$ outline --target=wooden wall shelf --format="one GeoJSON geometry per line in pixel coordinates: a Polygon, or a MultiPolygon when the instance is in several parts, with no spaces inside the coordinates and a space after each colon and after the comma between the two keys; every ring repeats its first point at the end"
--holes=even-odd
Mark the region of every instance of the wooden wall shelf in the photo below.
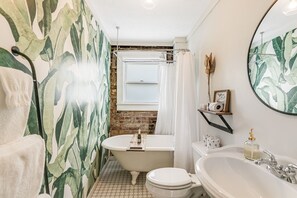
{"type": "Polygon", "coordinates": [[[209,125],[224,131],[229,133],[233,134],[233,130],[224,118],[223,115],[232,115],[232,113],[230,112],[218,112],[210,111],[202,109],[198,109],[198,110],[204,118],[209,125]],[[209,120],[206,116],[205,113],[219,116],[219,117],[225,125],[226,126],[222,126],[218,124],[214,123],[210,121],[209,120]]]}

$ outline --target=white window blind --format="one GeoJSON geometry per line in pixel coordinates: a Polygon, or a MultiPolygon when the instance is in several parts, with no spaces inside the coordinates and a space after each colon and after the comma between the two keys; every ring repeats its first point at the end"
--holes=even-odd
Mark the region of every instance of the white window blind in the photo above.
{"type": "Polygon", "coordinates": [[[118,52],[117,79],[117,109],[120,110],[146,111],[151,110],[158,110],[159,94],[159,61],[161,56],[161,52],[130,52],[118,52]]]}

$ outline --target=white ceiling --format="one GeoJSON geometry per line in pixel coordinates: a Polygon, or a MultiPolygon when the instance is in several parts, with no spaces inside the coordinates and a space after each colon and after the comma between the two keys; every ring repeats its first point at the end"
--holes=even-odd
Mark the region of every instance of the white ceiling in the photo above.
{"type": "Polygon", "coordinates": [[[117,31],[116,26],[119,26],[119,44],[163,44],[167,45],[172,44],[175,37],[187,37],[203,20],[203,19],[211,9],[219,0],[153,0],[157,3],[155,9],[149,10],[145,9],[142,5],[144,0],[87,0],[87,2],[96,17],[100,22],[102,27],[112,44],[117,44],[117,31]]]}

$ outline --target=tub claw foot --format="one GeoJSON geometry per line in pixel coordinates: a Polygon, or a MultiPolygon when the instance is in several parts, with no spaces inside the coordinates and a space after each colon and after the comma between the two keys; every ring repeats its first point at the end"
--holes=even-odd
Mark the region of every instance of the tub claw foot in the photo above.
{"type": "Polygon", "coordinates": [[[135,171],[130,171],[130,172],[132,176],[132,180],[131,181],[132,185],[135,185],[136,183],[137,178],[139,174],[139,172],[135,171]]]}

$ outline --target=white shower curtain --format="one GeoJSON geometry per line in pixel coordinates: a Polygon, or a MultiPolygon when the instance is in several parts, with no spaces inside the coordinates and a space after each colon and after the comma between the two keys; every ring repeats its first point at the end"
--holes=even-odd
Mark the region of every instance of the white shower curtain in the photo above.
{"type": "Polygon", "coordinates": [[[159,104],[155,134],[169,135],[173,135],[174,134],[173,130],[173,126],[175,99],[175,76],[176,74],[175,65],[165,63],[160,66],[160,87],[159,104]]]}
{"type": "Polygon", "coordinates": [[[189,52],[181,52],[177,54],[176,71],[176,77],[175,100],[175,110],[174,122],[175,142],[174,163],[174,167],[183,168],[190,172],[194,172],[194,167],[192,159],[192,148],[191,143],[197,140],[197,121],[196,98],[196,89],[195,76],[194,59],[193,55],[189,52]]]}
{"type": "Polygon", "coordinates": [[[177,56],[175,65],[162,65],[161,68],[160,95],[158,115],[156,125],[155,134],[175,134],[174,167],[182,168],[194,173],[194,168],[192,158],[192,148],[191,143],[197,141],[197,123],[196,98],[196,87],[195,78],[194,57],[190,52],[179,52],[177,56]]]}

